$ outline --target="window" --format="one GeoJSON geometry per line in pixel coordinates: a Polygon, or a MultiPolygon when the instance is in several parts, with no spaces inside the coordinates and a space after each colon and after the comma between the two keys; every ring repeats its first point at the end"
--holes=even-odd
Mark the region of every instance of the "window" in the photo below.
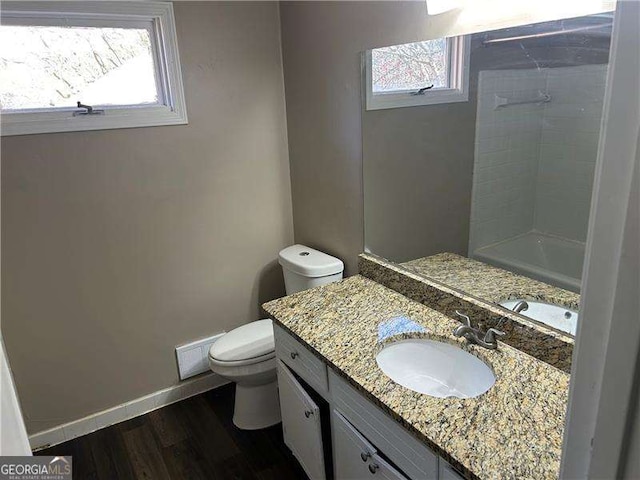
{"type": "Polygon", "coordinates": [[[468,39],[464,37],[443,38],[419,42],[373,49],[366,52],[366,108],[369,110],[468,101],[468,79],[469,45],[468,39]]]}
{"type": "Polygon", "coordinates": [[[136,127],[187,123],[172,7],[170,3],[148,2],[3,2],[0,30],[0,104],[2,135],[8,135],[136,127]]]}

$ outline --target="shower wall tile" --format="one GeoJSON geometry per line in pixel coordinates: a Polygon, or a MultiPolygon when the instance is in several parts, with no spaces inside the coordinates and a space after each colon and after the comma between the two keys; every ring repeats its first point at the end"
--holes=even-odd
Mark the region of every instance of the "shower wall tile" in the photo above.
{"type": "Polygon", "coordinates": [[[514,70],[510,71],[480,71],[478,94],[478,108],[476,130],[476,148],[472,200],[470,239],[470,252],[481,246],[490,244],[531,230],[534,217],[535,189],[543,107],[538,104],[496,109],[496,96],[515,101],[535,98],[546,85],[546,76],[543,71],[514,70]]]}
{"type": "Polygon", "coordinates": [[[540,156],[536,191],[534,228],[539,231],[575,240],[585,241],[590,210],[591,195],[602,112],[607,65],[587,65],[576,67],[547,69],[547,90],[553,101],[545,106],[541,127],[540,156]]]}
{"type": "Polygon", "coordinates": [[[479,75],[475,157],[469,253],[480,247],[494,243],[534,230],[583,241],[586,236],[607,66],[602,64],[586,66],[532,70],[481,71],[479,75]],[[541,105],[532,104],[496,109],[496,95],[514,101],[536,98],[541,91],[551,94],[552,102],[541,105]]]}

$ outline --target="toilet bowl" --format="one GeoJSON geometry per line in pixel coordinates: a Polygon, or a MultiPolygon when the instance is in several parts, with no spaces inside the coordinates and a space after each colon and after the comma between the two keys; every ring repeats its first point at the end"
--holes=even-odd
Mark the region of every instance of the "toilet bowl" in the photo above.
{"type": "MultiPolygon", "coordinates": [[[[281,422],[276,371],[275,346],[272,320],[262,319],[241,326],[225,334],[212,345],[209,351],[209,366],[213,372],[236,383],[236,391],[233,420],[235,426],[244,430],[254,430],[268,427],[281,422]]],[[[279,254],[279,262],[283,269],[287,295],[328,283],[341,280],[344,266],[339,259],[302,245],[293,245],[282,250],[279,254]]]]}
{"type": "Polygon", "coordinates": [[[226,334],[213,344],[209,351],[209,366],[213,372],[236,383],[236,393],[233,422],[239,429],[250,430],[265,428],[280,422],[280,413],[277,390],[275,353],[272,320],[262,319],[239,327],[226,334]]]}

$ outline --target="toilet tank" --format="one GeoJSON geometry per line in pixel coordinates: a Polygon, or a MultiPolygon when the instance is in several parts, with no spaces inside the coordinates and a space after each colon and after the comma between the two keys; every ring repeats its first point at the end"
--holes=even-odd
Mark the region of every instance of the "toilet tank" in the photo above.
{"type": "Polygon", "coordinates": [[[329,283],[341,280],[343,276],[344,265],[341,260],[314,249],[302,245],[296,244],[280,251],[279,256],[279,262],[283,269],[286,291],[287,295],[329,283]]]}

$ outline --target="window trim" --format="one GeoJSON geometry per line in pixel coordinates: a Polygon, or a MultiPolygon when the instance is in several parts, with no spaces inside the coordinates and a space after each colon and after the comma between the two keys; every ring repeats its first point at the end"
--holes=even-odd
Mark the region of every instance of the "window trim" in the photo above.
{"type": "Polygon", "coordinates": [[[450,88],[438,88],[425,91],[424,95],[411,95],[415,90],[396,91],[388,93],[372,93],[372,50],[366,50],[365,55],[364,70],[365,68],[366,110],[373,110],[408,107],[468,101],[469,93],[469,70],[470,48],[470,36],[449,37],[447,47],[448,55],[450,88]]]}
{"type": "Polygon", "coordinates": [[[46,1],[35,2],[2,2],[2,24],[57,25],[63,24],[78,26],[115,26],[124,24],[152,26],[151,34],[159,100],[162,104],[113,107],[99,107],[105,109],[105,115],[85,116],[73,116],[74,107],[44,110],[33,109],[15,112],[1,112],[0,117],[0,135],[5,136],[76,131],[128,128],[188,124],[178,48],[173,7],[170,2],[136,1],[118,2],[109,1],[55,2],[46,1]]]}

